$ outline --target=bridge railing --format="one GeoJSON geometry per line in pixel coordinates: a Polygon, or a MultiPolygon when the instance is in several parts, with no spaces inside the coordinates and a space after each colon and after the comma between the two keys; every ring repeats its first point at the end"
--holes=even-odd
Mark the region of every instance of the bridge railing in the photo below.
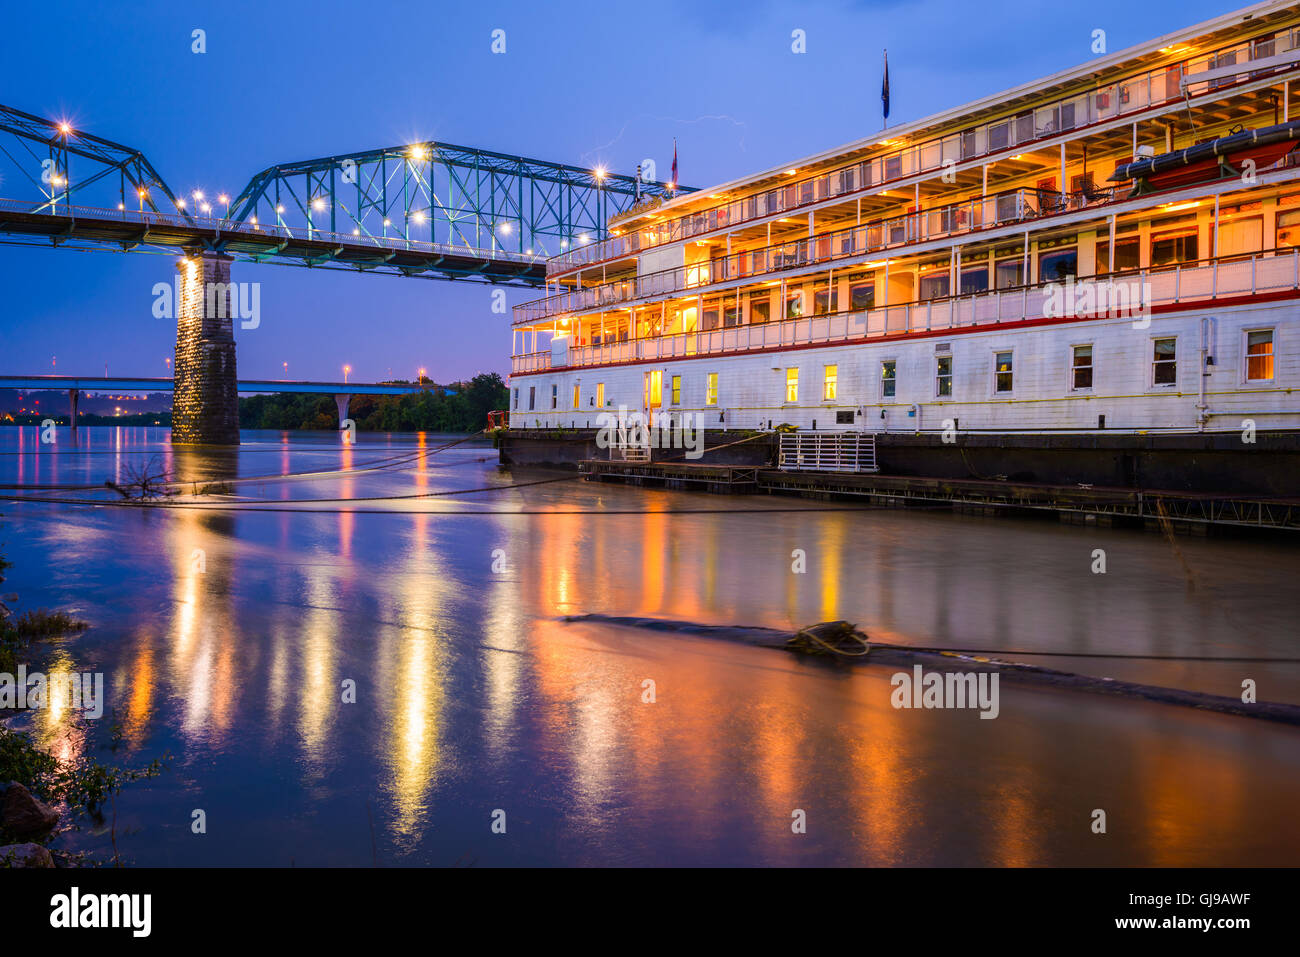
{"type": "Polygon", "coordinates": [[[251,238],[291,239],[351,246],[364,246],[393,251],[405,250],[433,254],[466,256],[529,264],[545,262],[545,257],[501,249],[490,249],[410,239],[400,236],[377,236],[370,234],[341,234],[311,227],[292,227],[282,224],[253,223],[221,218],[162,213],[151,210],[112,209],[55,203],[34,204],[29,201],[0,199],[0,211],[57,216],[90,221],[107,221],[146,226],[165,226],[183,229],[211,230],[219,236],[241,235],[251,238]]]}

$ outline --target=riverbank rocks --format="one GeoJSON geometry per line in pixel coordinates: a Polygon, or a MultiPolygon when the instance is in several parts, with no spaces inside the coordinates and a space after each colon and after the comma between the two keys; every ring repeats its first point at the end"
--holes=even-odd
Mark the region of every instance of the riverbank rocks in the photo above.
{"type": "Polygon", "coordinates": [[[57,812],[40,801],[21,783],[11,781],[5,789],[0,804],[0,827],[9,834],[20,839],[42,835],[47,832],[57,823],[59,816],[57,812]]]}
{"type": "Polygon", "coordinates": [[[42,846],[34,843],[25,843],[0,846],[0,868],[55,868],[55,863],[49,850],[42,846]]]}

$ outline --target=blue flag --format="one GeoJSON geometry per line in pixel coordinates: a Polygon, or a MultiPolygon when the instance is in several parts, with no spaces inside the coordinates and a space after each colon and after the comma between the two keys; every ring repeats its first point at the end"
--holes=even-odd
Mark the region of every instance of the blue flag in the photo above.
{"type": "Polygon", "coordinates": [[[883,116],[886,123],[889,117],[890,111],[890,93],[887,54],[887,49],[884,53],[884,67],[881,91],[881,95],[883,111],[883,116]]]}

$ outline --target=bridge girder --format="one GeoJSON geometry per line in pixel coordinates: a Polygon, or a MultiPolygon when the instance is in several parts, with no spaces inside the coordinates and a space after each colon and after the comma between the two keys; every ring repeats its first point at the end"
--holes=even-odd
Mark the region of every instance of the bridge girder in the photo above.
{"type": "MultiPolygon", "coordinates": [[[[274,223],[279,226],[378,239],[394,238],[482,250],[553,256],[576,242],[605,238],[607,218],[632,206],[638,194],[636,177],[432,141],[401,147],[390,147],[278,165],[259,172],[232,202],[230,218],[242,222],[274,223]]],[[[672,184],[643,181],[639,191],[642,198],[671,194],[672,184]]]]}

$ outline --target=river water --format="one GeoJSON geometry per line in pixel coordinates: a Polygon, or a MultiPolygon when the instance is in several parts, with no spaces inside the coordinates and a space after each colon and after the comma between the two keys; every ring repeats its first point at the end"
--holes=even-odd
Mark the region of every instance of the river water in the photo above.
{"type": "MultiPolygon", "coordinates": [[[[146,865],[870,864],[875,865],[1294,865],[1300,858],[1300,729],[1113,696],[1002,684],[996,720],[972,710],[894,709],[890,667],[833,665],[719,640],[560,619],[584,612],[785,628],[844,617],[880,640],[949,648],[1163,656],[1300,657],[1295,609],[1300,553],[1294,543],[1195,538],[928,511],[877,510],[779,497],[725,497],[586,484],[567,475],[499,470],[491,445],[435,435],[364,435],[348,447],[335,434],[248,432],[239,451],[171,452],[164,429],[87,428],[44,445],[35,428],[0,428],[0,483],[35,501],[0,502],[0,548],[13,565],[4,588],[20,595],[20,608],[62,608],[91,623],[87,632],[42,646],[32,664],[52,674],[103,672],[108,707],[97,722],[49,708],[16,719],[56,752],[134,768],[168,753],[163,775],[129,785],[117,799],[115,827],[84,826],[59,844],[146,865]],[[103,481],[125,482],[149,464],[193,485],[169,506],[119,507],[103,481]]],[[[1250,679],[1262,700],[1300,703],[1300,664],[1059,657],[1029,660],[1068,670],[1236,696],[1250,679]]]]}

